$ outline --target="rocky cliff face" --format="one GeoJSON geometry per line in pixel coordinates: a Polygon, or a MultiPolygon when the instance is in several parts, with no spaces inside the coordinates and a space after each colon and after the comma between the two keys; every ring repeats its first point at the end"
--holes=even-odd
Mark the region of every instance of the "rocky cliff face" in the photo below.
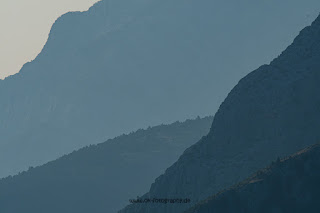
{"type": "Polygon", "coordinates": [[[185,212],[186,213],[245,213],[268,212],[274,212],[278,213],[285,212],[319,212],[320,184],[319,182],[320,174],[320,147],[318,144],[301,151],[287,158],[273,162],[272,165],[262,170],[260,170],[249,178],[236,185],[213,196],[208,198],[185,212]]]}
{"type": "Polygon", "coordinates": [[[32,165],[39,165],[87,144],[100,142],[112,137],[141,128],[197,116],[204,116],[214,113],[227,93],[239,78],[258,65],[270,61],[281,48],[288,44],[295,33],[306,24],[305,13],[320,6],[318,0],[315,4],[289,0],[284,1],[252,2],[242,3],[238,1],[206,0],[200,2],[192,0],[163,1],[151,0],[110,0],[109,3],[105,0],[96,4],[86,12],[67,13],[59,18],[52,27],[48,40],[42,51],[35,60],[24,65],[19,73],[0,82],[0,176],[15,173],[32,165]]]}
{"type": "Polygon", "coordinates": [[[262,66],[245,77],[234,87],[220,107],[214,118],[210,133],[194,145],[187,149],[177,162],[167,169],[165,174],[157,178],[152,185],[150,191],[143,197],[171,198],[188,197],[193,201],[189,204],[156,205],[152,204],[135,204],[127,207],[120,213],[145,212],[173,213],[181,212],[206,197],[245,178],[255,171],[266,166],[275,158],[291,154],[309,145],[320,141],[320,134],[317,128],[320,124],[320,83],[320,48],[320,16],[310,26],[305,28],[288,48],[276,59],[269,64],[262,66]]]}

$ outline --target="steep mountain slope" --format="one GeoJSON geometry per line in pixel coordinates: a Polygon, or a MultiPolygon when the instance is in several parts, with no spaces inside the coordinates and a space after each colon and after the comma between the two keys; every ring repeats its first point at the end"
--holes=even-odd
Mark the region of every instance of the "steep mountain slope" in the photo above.
{"type": "Polygon", "coordinates": [[[126,213],[132,212],[173,213],[181,212],[189,207],[224,188],[232,185],[248,176],[255,171],[266,166],[273,159],[293,153],[309,145],[320,141],[320,133],[318,129],[320,125],[320,72],[320,16],[310,26],[305,28],[288,48],[276,59],[269,64],[262,66],[245,77],[234,87],[220,107],[214,118],[210,133],[197,143],[186,150],[179,160],[166,170],[165,174],[158,177],[152,185],[150,190],[144,197],[172,198],[183,197],[190,197],[192,202],[186,205],[176,204],[169,205],[139,204],[130,205],[121,212],[126,213]]]}
{"type": "Polygon", "coordinates": [[[42,51],[35,60],[24,65],[19,74],[0,80],[0,177],[18,172],[32,165],[39,165],[85,145],[102,141],[120,134],[160,123],[168,123],[199,115],[204,116],[214,113],[225,96],[238,79],[258,65],[269,62],[280,50],[289,44],[298,30],[307,24],[306,15],[314,16],[314,11],[320,7],[320,2],[313,0],[253,1],[191,0],[110,0],[108,5],[105,0],[96,4],[86,12],[67,13],[59,18],[52,27],[48,40],[42,51]]]}
{"type": "Polygon", "coordinates": [[[169,125],[162,125],[139,131],[126,135],[120,136],[106,142],[81,149],[49,163],[29,170],[18,175],[0,180],[0,213],[20,213],[24,212],[41,213],[68,213],[72,212],[83,213],[92,212],[90,213],[115,212],[129,203],[129,199],[135,199],[137,194],[141,194],[148,189],[153,180],[175,161],[182,152],[195,141],[200,139],[204,135],[208,133],[213,119],[212,117],[193,119],[181,123],[177,122],[169,125]]]}
{"type": "Polygon", "coordinates": [[[203,201],[194,207],[184,213],[254,213],[259,212],[263,213],[278,212],[290,212],[294,213],[307,212],[314,213],[319,212],[320,208],[319,204],[320,194],[320,145],[318,144],[301,151],[290,157],[274,163],[270,166],[264,169],[259,171],[244,181],[203,201]]]}

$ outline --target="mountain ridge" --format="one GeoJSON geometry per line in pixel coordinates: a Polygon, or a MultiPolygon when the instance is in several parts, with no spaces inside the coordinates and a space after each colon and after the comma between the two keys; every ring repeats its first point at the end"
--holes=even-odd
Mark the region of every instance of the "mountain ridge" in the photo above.
{"type": "Polygon", "coordinates": [[[196,203],[215,193],[240,181],[255,171],[268,165],[273,159],[291,154],[320,140],[320,135],[317,130],[316,126],[320,125],[320,100],[317,95],[320,90],[318,83],[320,79],[318,71],[320,64],[320,52],[318,48],[320,33],[319,16],[312,24],[301,32],[290,46],[275,60],[269,65],[263,65],[243,78],[231,91],[221,105],[214,118],[209,134],[198,142],[187,149],[173,165],[166,170],[165,174],[159,176],[151,186],[150,190],[141,198],[156,197],[172,198],[189,196],[192,202],[187,205],[174,204],[165,206],[154,204],[131,204],[119,212],[124,213],[143,212],[164,213],[182,212],[196,203]],[[310,54],[300,53],[301,48],[310,51],[315,51],[310,59],[310,54]],[[294,67],[289,66],[290,60],[293,60],[294,67]]]}
{"type": "Polygon", "coordinates": [[[317,184],[315,180],[319,177],[318,169],[319,167],[319,160],[320,144],[315,144],[283,159],[275,161],[269,166],[260,170],[241,182],[212,196],[207,198],[183,213],[190,213],[195,212],[199,213],[212,212],[269,212],[273,211],[284,212],[299,212],[308,210],[308,212],[317,212],[318,208],[317,201],[317,184]]]}
{"type": "Polygon", "coordinates": [[[254,67],[262,62],[268,62],[281,46],[285,46],[298,29],[305,24],[304,13],[320,6],[320,2],[303,3],[290,1],[289,5],[284,1],[277,3],[277,8],[269,2],[246,2],[246,3],[204,0],[200,3],[193,0],[182,1],[118,0],[110,2],[108,11],[104,1],[97,3],[86,12],[67,13],[59,18],[52,27],[47,43],[35,60],[24,65],[20,72],[0,82],[0,150],[4,150],[0,155],[0,177],[17,173],[30,167],[42,164],[88,144],[94,144],[127,132],[161,123],[170,123],[190,117],[210,115],[217,110],[220,103],[236,81],[254,67]],[[290,23],[294,20],[296,24],[288,24],[285,30],[280,23],[290,23]],[[259,49],[265,49],[265,53],[255,54],[259,49]],[[259,14],[259,23],[252,18],[259,14]],[[270,9],[274,15],[269,17],[270,9]],[[290,22],[286,19],[290,13],[290,22]],[[229,14],[236,14],[236,19],[229,14]],[[257,37],[261,39],[252,43],[257,37]]]}
{"type": "Polygon", "coordinates": [[[202,118],[188,119],[183,122],[176,122],[169,125],[161,125],[139,130],[129,134],[125,134],[96,145],[87,146],[40,166],[32,167],[28,170],[15,175],[0,179],[0,213],[12,213],[31,212],[35,213],[48,212],[89,212],[95,213],[110,212],[115,212],[139,194],[148,189],[151,183],[156,176],[164,172],[165,168],[175,161],[185,148],[189,146],[208,132],[213,118],[213,116],[202,118]]]}

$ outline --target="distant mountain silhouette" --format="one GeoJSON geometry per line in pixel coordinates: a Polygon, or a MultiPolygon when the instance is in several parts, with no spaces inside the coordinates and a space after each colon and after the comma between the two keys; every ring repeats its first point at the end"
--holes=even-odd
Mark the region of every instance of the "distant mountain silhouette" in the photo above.
{"type": "Polygon", "coordinates": [[[88,144],[94,144],[121,134],[161,123],[168,123],[193,117],[213,114],[227,93],[239,79],[260,64],[269,62],[283,48],[289,44],[298,30],[308,23],[307,14],[314,15],[314,10],[320,7],[320,2],[293,0],[249,1],[245,3],[240,1],[204,0],[200,1],[190,0],[110,0],[108,5],[105,0],[97,3],[86,12],[74,12],[63,15],[52,26],[47,43],[34,61],[25,64],[19,73],[0,82],[0,177],[16,173],[31,166],[42,164],[88,144]]]}
{"type": "Polygon", "coordinates": [[[262,170],[260,170],[249,178],[238,184],[213,196],[206,199],[184,213],[269,213],[273,212],[278,213],[284,212],[297,213],[305,212],[312,213],[317,213],[320,209],[319,203],[320,197],[320,145],[318,144],[303,150],[296,154],[287,158],[275,162],[270,166],[262,170]]]}
{"type": "Polygon", "coordinates": [[[277,58],[268,65],[264,65],[246,76],[235,86],[221,105],[214,118],[210,133],[185,151],[178,161],[166,170],[165,174],[158,177],[152,185],[150,190],[141,198],[180,198],[188,197],[192,200],[190,204],[173,204],[167,205],[150,203],[146,204],[132,204],[123,209],[120,213],[180,213],[198,202],[215,193],[240,181],[259,169],[265,167],[275,158],[286,156],[310,145],[320,141],[320,95],[320,16],[311,25],[302,30],[291,45],[277,58]]]}
{"type": "Polygon", "coordinates": [[[313,12],[314,8],[320,8],[320,1],[309,2],[297,0],[271,1],[252,1],[244,3],[239,1],[205,0],[200,1],[190,0],[110,0],[108,5],[106,0],[96,4],[86,12],[74,12],[63,15],[53,24],[47,43],[35,60],[24,65],[19,73],[0,82],[0,168],[0,176],[16,173],[29,166],[41,164],[86,145],[103,141],[121,134],[161,123],[169,123],[197,116],[212,115],[234,84],[249,71],[263,63],[268,63],[283,48],[289,44],[298,30],[306,25],[306,15],[313,12]]]}
{"type": "Polygon", "coordinates": [[[136,199],[136,196],[148,190],[153,180],[159,175],[178,158],[186,148],[209,132],[213,117],[208,117],[174,123],[169,125],[161,125],[114,138],[103,143],[86,147],[41,166],[30,169],[18,175],[0,180],[0,213],[20,213],[24,212],[41,213],[65,213],[69,212],[86,213],[113,213],[121,209],[124,205],[129,204],[129,199],[136,199]]]}

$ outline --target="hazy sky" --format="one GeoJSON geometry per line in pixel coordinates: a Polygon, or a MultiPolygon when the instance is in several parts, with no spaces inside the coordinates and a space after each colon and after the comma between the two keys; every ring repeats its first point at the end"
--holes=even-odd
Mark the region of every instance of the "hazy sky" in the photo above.
{"type": "Polygon", "coordinates": [[[82,11],[86,10],[99,0],[19,0],[0,0],[0,79],[18,72],[24,63],[32,60],[40,52],[48,37],[51,26],[59,16],[69,11],[82,11]]]}

